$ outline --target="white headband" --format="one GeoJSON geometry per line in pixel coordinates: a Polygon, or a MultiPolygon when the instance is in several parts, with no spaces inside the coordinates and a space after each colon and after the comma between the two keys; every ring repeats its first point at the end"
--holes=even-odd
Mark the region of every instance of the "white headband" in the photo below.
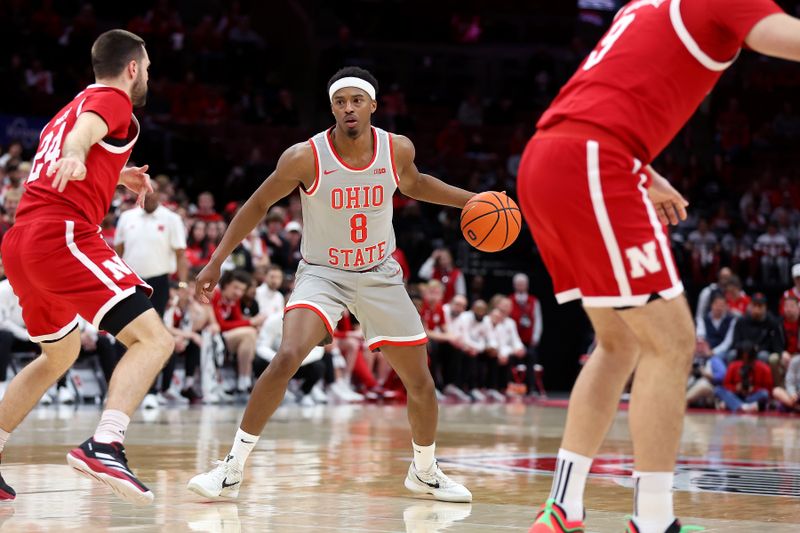
{"type": "Polygon", "coordinates": [[[332,84],[329,90],[329,97],[332,102],[335,93],[339,90],[346,87],[351,87],[364,90],[374,101],[376,98],[376,91],[373,85],[367,81],[356,77],[345,77],[338,80],[332,84]]]}

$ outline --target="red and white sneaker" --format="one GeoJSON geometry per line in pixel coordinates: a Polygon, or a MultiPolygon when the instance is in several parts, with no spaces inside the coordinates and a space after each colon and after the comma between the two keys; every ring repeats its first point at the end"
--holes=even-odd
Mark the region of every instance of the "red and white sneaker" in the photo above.
{"type": "MultiPolygon", "coordinates": [[[[14,500],[16,496],[14,489],[7,484],[2,477],[0,473],[0,501],[14,500]]],[[[0,461],[1,459],[1,453],[0,455],[0,461]]]]}
{"type": "Polygon", "coordinates": [[[108,485],[116,495],[123,500],[136,505],[147,505],[153,502],[154,495],[146,486],[137,479],[128,466],[123,445],[115,442],[110,444],[97,442],[90,438],[78,447],[70,451],[66,456],[68,464],[77,471],[108,485]]]}

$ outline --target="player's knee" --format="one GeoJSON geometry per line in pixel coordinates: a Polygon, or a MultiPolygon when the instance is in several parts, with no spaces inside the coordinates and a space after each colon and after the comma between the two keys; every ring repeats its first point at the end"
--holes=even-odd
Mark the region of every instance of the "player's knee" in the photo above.
{"type": "Polygon", "coordinates": [[[153,352],[160,355],[166,360],[174,351],[175,344],[173,336],[164,328],[157,328],[150,332],[150,337],[141,341],[150,345],[153,352]]]}
{"type": "Polygon", "coordinates": [[[435,395],[434,389],[436,388],[433,380],[429,373],[427,372],[415,379],[407,380],[404,383],[407,393],[410,397],[422,398],[428,396],[435,395]]]}
{"type": "Polygon", "coordinates": [[[298,370],[303,360],[307,354],[303,354],[301,350],[295,347],[281,347],[269,365],[268,370],[273,374],[283,377],[288,381],[298,370]]]}

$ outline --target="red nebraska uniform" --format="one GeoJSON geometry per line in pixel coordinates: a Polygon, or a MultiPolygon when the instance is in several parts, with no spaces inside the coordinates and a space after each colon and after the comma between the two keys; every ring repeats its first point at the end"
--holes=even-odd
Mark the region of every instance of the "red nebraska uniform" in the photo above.
{"type": "Polygon", "coordinates": [[[122,169],[129,157],[139,133],[139,125],[132,113],[132,104],[127,94],[115,88],[95,84],[89,86],[57,113],[41,132],[40,141],[17,213],[15,225],[3,239],[2,252],[6,274],[19,298],[31,339],[37,342],[59,339],[74,328],[80,315],[97,327],[104,316],[117,303],[133,293],[138,285],[152,291],[117,255],[102,237],[99,225],[108,210],[122,169]],[[97,113],[109,127],[107,137],[91,147],[86,158],[86,180],[70,181],[62,194],[52,187],[52,178],[46,175],[49,166],[60,158],[63,144],[80,114],[88,112],[97,113]]]}
{"type": "Polygon", "coordinates": [[[670,299],[679,295],[683,289],[671,255],[668,233],[660,223],[647,193],[651,178],[644,168],[672,139],[736,57],[748,33],[758,21],[782,10],[771,0],[644,0],[631,2],[619,11],[610,29],[540,119],[537,133],[525,149],[518,176],[521,205],[552,278],[559,303],[581,298],[585,306],[616,307],[644,305],[654,293],[670,299]]]}

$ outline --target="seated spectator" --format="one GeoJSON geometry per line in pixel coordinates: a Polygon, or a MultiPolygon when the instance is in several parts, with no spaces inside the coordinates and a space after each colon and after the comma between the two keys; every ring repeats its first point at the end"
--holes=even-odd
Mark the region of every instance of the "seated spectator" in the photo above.
{"type": "Polygon", "coordinates": [[[253,267],[253,268],[266,267],[270,264],[270,261],[267,246],[257,229],[255,227],[246,238],[242,241],[241,245],[247,250],[250,255],[253,267]]]}
{"type": "Polygon", "coordinates": [[[761,361],[767,362],[772,354],[780,355],[784,349],[784,342],[782,328],[777,320],[767,309],[766,297],[761,293],[756,293],[753,297],[747,314],[736,322],[734,333],[734,346],[738,349],[745,340],[754,346],[755,353],[761,361]]]}
{"type": "Polygon", "coordinates": [[[717,356],[713,356],[706,341],[698,340],[696,346],[692,370],[688,381],[686,397],[687,405],[693,407],[712,407],[716,387],[722,385],[727,369],[725,359],[717,356]]]}
{"type": "Polygon", "coordinates": [[[493,298],[493,307],[489,314],[489,325],[492,331],[491,338],[493,342],[487,351],[490,358],[487,362],[487,377],[486,382],[487,394],[490,399],[503,402],[506,398],[503,391],[507,389],[510,376],[510,368],[524,360],[525,352],[525,347],[519,337],[516,324],[510,317],[512,305],[509,298],[502,296],[493,298]]]}
{"type": "Polygon", "coordinates": [[[420,268],[418,273],[419,277],[425,280],[437,280],[443,284],[444,288],[444,301],[450,301],[457,294],[466,296],[466,284],[464,275],[454,264],[452,255],[448,249],[441,248],[433,251],[431,255],[423,264],[420,268]]]}
{"type": "Polygon", "coordinates": [[[720,258],[719,257],[720,246],[716,235],[709,229],[708,222],[704,219],[700,219],[697,229],[691,232],[688,237],[685,245],[687,249],[691,254],[693,278],[696,284],[706,282],[711,278],[711,273],[718,271],[720,258]]]}
{"type": "MultiPolygon", "coordinates": [[[[194,298],[194,282],[179,282],[174,298],[164,315],[164,321],[175,340],[175,355],[181,354],[185,355],[185,377],[183,385],[180,390],[180,394],[191,402],[201,398],[196,386],[197,371],[200,367],[200,357],[204,342],[202,332],[207,329],[213,333],[219,333],[219,327],[213,319],[213,316],[209,317],[206,308],[194,298]]],[[[166,374],[162,373],[162,381],[166,376],[167,382],[171,381],[176,359],[172,356],[167,364],[170,368],[165,368],[166,374]]]]}
{"type": "Polygon", "coordinates": [[[729,411],[736,412],[740,411],[750,413],[758,412],[760,408],[766,405],[773,387],[772,375],[767,364],[757,358],[754,344],[748,341],[740,343],[738,350],[738,358],[729,365],[722,386],[716,387],[715,392],[716,396],[729,411]]]}
{"type": "Polygon", "coordinates": [[[447,330],[447,323],[444,311],[444,286],[438,280],[432,280],[422,287],[423,304],[420,312],[424,328],[428,338],[428,352],[430,359],[430,368],[437,390],[443,390],[443,375],[445,363],[445,354],[450,337],[447,330]]]}
{"type": "Polygon", "coordinates": [[[784,300],[782,309],[783,319],[783,329],[785,345],[785,353],[792,355],[799,353],[798,338],[800,334],[800,299],[792,295],[784,300]]]}
{"type": "Polygon", "coordinates": [[[206,233],[206,222],[199,220],[193,223],[189,231],[187,239],[187,247],[185,253],[187,261],[191,268],[196,268],[205,266],[210,259],[212,253],[206,233]]]}
{"type": "Polygon", "coordinates": [[[271,265],[267,268],[267,272],[264,281],[256,290],[256,299],[261,314],[270,317],[274,314],[278,313],[282,314],[285,306],[285,297],[280,291],[283,284],[284,276],[281,267],[277,265],[271,265]]]}
{"type": "Polygon", "coordinates": [[[258,286],[257,282],[251,278],[250,283],[241,299],[240,304],[243,317],[248,319],[256,316],[260,314],[260,307],[256,298],[256,293],[258,286]]]}
{"type": "Polygon", "coordinates": [[[738,276],[734,275],[724,284],[723,288],[729,310],[735,315],[739,317],[744,316],[748,309],[751,299],[742,289],[741,281],[738,276]]]}
{"type": "Polygon", "coordinates": [[[197,209],[193,214],[194,218],[207,222],[212,222],[223,221],[223,217],[215,211],[215,200],[214,195],[210,192],[206,191],[198,194],[197,209]]]}
{"type": "Polygon", "coordinates": [[[697,338],[705,347],[700,351],[707,352],[709,357],[717,357],[727,360],[729,352],[734,348],[733,342],[737,318],[729,311],[725,297],[720,292],[716,292],[711,296],[710,309],[697,323],[696,330],[697,338]]]}
{"type": "MultiPolygon", "coordinates": [[[[322,360],[325,348],[318,346],[313,348],[302,362],[293,379],[301,380],[298,402],[301,406],[310,406],[327,402],[327,398],[322,390],[314,388],[320,381],[323,375],[324,367],[322,360]]],[[[283,314],[276,313],[268,318],[261,329],[257,340],[256,353],[257,357],[254,362],[254,371],[257,378],[262,372],[266,370],[278,351],[282,340],[283,320],[283,314]]],[[[292,393],[287,389],[286,396],[291,397],[292,393]]]]}
{"type": "Polygon", "coordinates": [[[788,297],[792,296],[799,300],[800,300],[800,263],[799,263],[792,266],[791,273],[794,285],[783,293],[779,305],[779,311],[782,316],[784,312],[784,302],[788,297]]]}
{"type": "Polygon", "coordinates": [[[22,318],[22,311],[19,301],[7,279],[3,279],[0,283],[0,400],[4,396],[6,389],[7,370],[12,358],[12,352],[34,352],[39,353],[39,346],[35,343],[31,342],[24,322],[22,318]]]}
{"type": "Polygon", "coordinates": [[[515,370],[515,375],[524,379],[527,393],[532,393],[535,389],[541,397],[546,396],[542,381],[543,369],[538,360],[537,348],[540,341],[543,329],[541,306],[537,298],[529,293],[529,277],[522,273],[517,273],[512,280],[514,293],[509,297],[512,303],[511,318],[515,321],[520,338],[526,347],[526,355],[524,363],[515,370]]]}
{"type": "Polygon", "coordinates": [[[285,225],[286,245],[282,251],[283,255],[280,262],[285,271],[295,272],[302,258],[301,250],[302,228],[301,224],[295,221],[291,221],[285,225]]]}
{"type": "Polygon", "coordinates": [[[700,324],[710,309],[712,294],[716,292],[723,293],[727,282],[731,279],[733,272],[729,267],[722,267],[718,273],[717,281],[711,283],[702,289],[698,297],[695,318],[695,323],[700,324]]]}
{"type": "Polygon", "coordinates": [[[283,209],[274,206],[269,212],[265,218],[266,226],[266,230],[262,235],[262,239],[266,242],[271,263],[283,267],[284,271],[290,271],[282,261],[286,253],[285,249],[289,246],[287,240],[283,234],[285,219],[283,209]]]}
{"type": "Polygon", "coordinates": [[[773,396],[779,403],[782,408],[791,411],[800,411],[800,353],[791,358],[785,378],[784,387],[775,387],[773,390],[773,396]]]}
{"type": "Polygon", "coordinates": [[[474,302],[470,311],[462,312],[453,322],[451,340],[454,349],[451,370],[454,380],[444,388],[443,392],[465,401],[483,401],[487,398],[480,389],[478,366],[478,359],[491,344],[491,330],[487,317],[488,307],[485,301],[479,299],[474,302]]]}
{"type": "Polygon", "coordinates": [[[766,285],[781,285],[787,283],[789,279],[789,258],[791,253],[791,249],[787,237],[783,234],[778,232],[778,228],[774,223],[770,223],[767,228],[767,232],[759,236],[755,244],[755,250],[760,255],[760,259],[762,282],[766,285]]]}
{"type": "Polygon", "coordinates": [[[243,317],[240,306],[240,301],[250,283],[251,278],[248,273],[241,271],[230,271],[224,273],[219,280],[219,285],[212,298],[212,304],[215,316],[228,350],[236,355],[238,376],[236,391],[241,394],[247,394],[252,384],[252,366],[255,352],[258,330],[266,319],[262,314],[249,319],[243,317]]]}

